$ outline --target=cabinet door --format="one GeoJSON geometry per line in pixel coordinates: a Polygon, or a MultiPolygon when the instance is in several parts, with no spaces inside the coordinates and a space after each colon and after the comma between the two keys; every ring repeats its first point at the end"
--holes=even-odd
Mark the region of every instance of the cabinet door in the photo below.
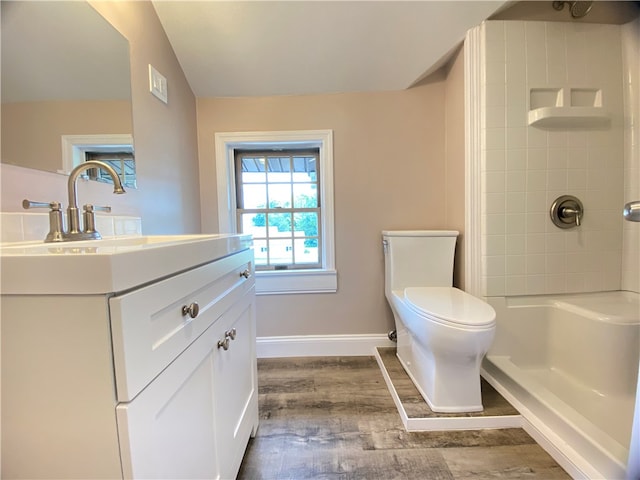
{"type": "Polygon", "coordinates": [[[229,339],[228,349],[219,348],[214,352],[215,402],[216,434],[221,478],[231,479],[236,477],[250,436],[255,434],[258,422],[257,369],[256,364],[255,303],[254,290],[252,287],[216,324],[219,340],[224,340],[225,334],[235,329],[235,339],[229,339]]]}
{"type": "Polygon", "coordinates": [[[117,414],[124,478],[183,479],[208,479],[219,478],[218,459],[216,452],[214,425],[214,358],[217,348],[217,339],[213,327],[207,330],[132,401],[118,405],[117,414]]]}

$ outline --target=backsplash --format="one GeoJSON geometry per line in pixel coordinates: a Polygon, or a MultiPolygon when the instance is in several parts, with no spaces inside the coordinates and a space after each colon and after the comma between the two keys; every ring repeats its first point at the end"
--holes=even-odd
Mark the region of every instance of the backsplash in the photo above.
{"type": "MultiPolygon", "coordinates": [[[[32,213],[0,212],[0,244],[12,242],[35,241],[43,241],[49,230],[49,219],[48,213],[32,213]]],[[[96,214],[96,228],[103,238],[118,236],[136,236],[141,235],[142,227],[141,222],[141,218],[130,216],[117,216],[96,214]]]]}

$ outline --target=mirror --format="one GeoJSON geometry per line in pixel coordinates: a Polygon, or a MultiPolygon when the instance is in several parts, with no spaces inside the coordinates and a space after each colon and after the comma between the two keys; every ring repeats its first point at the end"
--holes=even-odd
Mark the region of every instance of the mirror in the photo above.
{"type": "Polygon", "coordinates": [[[0,2],[1,14],[1,124],[2,144],[0,162],[34,169],[68,174],[75,165],[85,160],[85,153],[110,153],[115,164],[120,165],[129,172],[133,165],[133,145],[129,47],[127,40],[88,3],[75,1],[4,1],[0,2]]]}

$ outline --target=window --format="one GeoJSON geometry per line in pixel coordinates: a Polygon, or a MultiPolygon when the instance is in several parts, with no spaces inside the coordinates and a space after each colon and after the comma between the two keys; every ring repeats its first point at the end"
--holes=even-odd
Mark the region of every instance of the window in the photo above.
{"type": "MultiPolygon", "coordinates": [[[[86,161],[97,160],[107,164],[111,166],[119,176],[122,183],[125,187],[136,188],[136,175],[133,151],[85,151],[85,157],[86,161]]],[[[90,180],[95,180],[100,182],[113,184],[113,180],[109,174],[100,168],[93,168],[86,171],[90,180]]]]}
{"type": "Polygon", "coordinates": [[[256,261],[256,294],[270,294],[332,292],[337,291],[337,274],[334,263],[333,186],[333,161],[332,132],[328,130],[316,131],[215,133],[219,233],[245,232],[254,235],[254,253],[256,261]]]}
{"type": "MultiPolygon", "coordinates": [[[[75,167],[90,159],[105,161],[115,168],[123,181],[124,186],[130,188],[137,188],[135,165],[135,158],[132,134],[97,134],[95,135],[62,135],[62,169],[59,173],[69,174],[75,167]]],[[[85,177],[92,180],[103,181],[107,183],[113,183],[112,178],[100,170],[97,172],[90,169],[85,177]]]]}
{"type": "Polygon", "coordinates": [[[254,241],[256,270],[276,270],[322,268],[320,254],[322,241],[321,231],[318,227],[321,210],[318,183],[318,150],[279,149],[268,151],[235,150],[235,167],[237,215],[236,222],[241,233],[252,233],[254,241]]]}

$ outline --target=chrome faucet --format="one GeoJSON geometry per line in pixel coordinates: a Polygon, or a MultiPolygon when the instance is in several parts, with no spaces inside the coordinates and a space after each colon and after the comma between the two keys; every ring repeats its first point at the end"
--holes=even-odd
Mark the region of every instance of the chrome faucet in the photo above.
{"type": "Polygon", "coordinates": [[[68,222],[68,231],[63,234],[64,239],[68,241],[79,240],[100,239],[101,237],[98,232],[93,229],[93,209],[85,209],[85,231],[79,231],[79,212],[77,202],[77,179],[83,171],[93,168],[100,168],[106,171],[111,177],[114,183],[114,194],[124,194],[126,192],[116,171],[109,165],[103,162],[95,160],[89,160],[75,167],[70,173],[68,181],[68,200],[69,202],[67,210],[68,222]],[[87,222],[87,216],[91,218],[87,222]],[[88,225],[91,228],[87,229],[88,225]]]}
{"type": "Polygon", "coordinates": [[[68,230],[64,231],[60,202],[36,202],[25,199],[22,207],[26,209],[35,208],[49,208],[50,230],[44,242],[58,242],[101,239],[101,235],[95,230],[95,220],[94,211],[111,211],[110,207],[101,207],[88,204],[84,206],[83,217],[84,221],[83,230],[80,230],[79,213],[77,203],[77,179],[83,171],[93,168],[100,168],[104,170],[112,177],[114,184],[114,193],[119,194],[126,193],[117,172],[109,165],[103,162],[95,160],[91,160],[78,165],[71,171],[68,181],[68,190],[69,204],[67,209],[68,219],[67,224],[68,230]]]}

